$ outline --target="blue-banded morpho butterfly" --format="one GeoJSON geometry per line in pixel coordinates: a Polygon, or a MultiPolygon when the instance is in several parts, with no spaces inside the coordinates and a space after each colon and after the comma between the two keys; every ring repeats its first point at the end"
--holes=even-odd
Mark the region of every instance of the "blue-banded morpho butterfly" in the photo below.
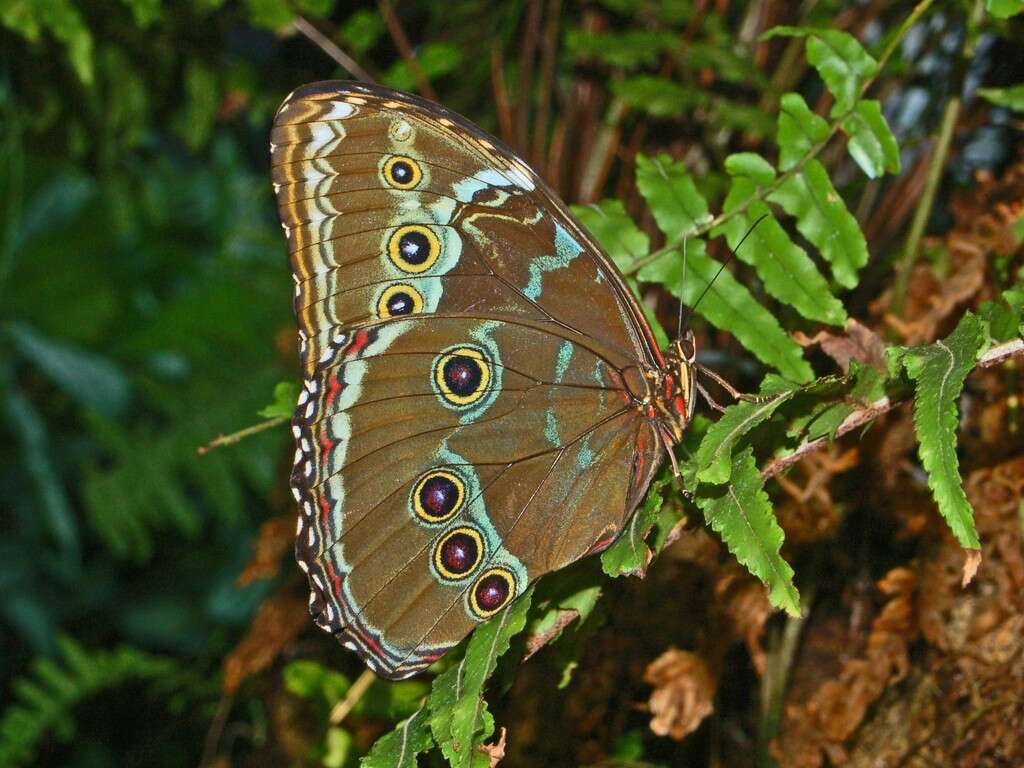
{"type": "Polygon", "coordinates": [[[663,353],[619,270],[542,179],[506,146],[457,114],[419,98],[375,86],[339,81],[311,84],[289,94],[277,113],[271,137],[272,176],[292,268],[303,383],[292,425],[297,450],[290,484],[300,507],[295,556],[311,582],[310,609],[318,625],[331,633],[381,675],[396,680],[420,672],[524,591],[536,578],[610,546],[628,522],[661,463],[692,418],[695,391],[694,350],[690,334],[663,353]]]}

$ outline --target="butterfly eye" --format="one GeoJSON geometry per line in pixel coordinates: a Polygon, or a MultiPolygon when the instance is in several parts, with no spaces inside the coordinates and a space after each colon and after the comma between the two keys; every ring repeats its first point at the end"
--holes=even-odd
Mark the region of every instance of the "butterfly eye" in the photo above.
{"type": "Polygon", "coordinates": [[[422,172],[418,163],[409,157],[401,156],[395,156],[388,159],[384,164],[383,173],[386,182],[393,187],[404,190],[411,189],[417,186],[422,178],[422,172]]]}
{"type": "Polygon", "coordinates": [[[492,568],[483,574],[475,583],[469,592],[469,602],[473,613],[480,619],[485,619],[493,615],[510,602],[515,595],[515,583],[514,578],[510,572],[503,568],[492,568]]]}
{"type": "Polygon", "coordinates": [[[465,496],[465,485],[461,479],[453,473],[440,470],[434,470],[424,475],[415,485],[412,495],[413,510],[419,519],[429,524],[444,522],[454,516],[462,507],[465,496]]]}
{"type": "Polygon", "coordinates": [[[395,284],[383,291],[377,303],[377,314],[381,319],[419,313],[423,308],[423,297],[415,288],[406,284],[395,284]]]}
{"type": "Polygon", "coordinates": [[[443,579],[454,581],[464,578],[478,566],[483,557],[483,540],[479,532],[469,527],[459,527],[444,535],[438,542],[434,551],[434,565],[437,572],[443,579]]]}
{"type": "Polygon", "coordinates": [[[431,267],[437,260],[440,254],[440,240],[432,230],[422,225],[406,225],[397,229],[391,237],[388,246],[389,257],[398,268],[407,273],[422,273],[431,267]]]}
{"type": "Polygon", "coordinates": [[[489,363],[479,350],[469,347],[459,347],[444,354],[435,362],[434,375],[435,383],[440,394],[447,404],[458,406],[465,406],[474,403],[486,394],[490,380],[491,371],[489,363]]]}

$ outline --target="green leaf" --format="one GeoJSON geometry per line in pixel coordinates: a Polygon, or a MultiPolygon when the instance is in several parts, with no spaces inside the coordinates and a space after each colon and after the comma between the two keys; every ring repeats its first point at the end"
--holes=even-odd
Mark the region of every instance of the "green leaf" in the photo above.
{"type": "Polygon", "coordinates": [[[251,23],[255,26],[274,30],[282,29],[291,23],[295,14],[287,0],[245,0],[251,23]]]}
{"type": "Polygon", "coordinates": [[[565,37],[565,47],[576,60],[587,59],[597,59],[613,66],[625,69],[632,69],[656,63],[665,51],[677,49],[682,45],[678,36],[670,30],[646,30],[636,29],[617,32],[595,32],[577,28],[568,30],[565,37]]]}
{"type": "MultiPolygon", "coordinates": [[[[734,215],[713,233],[724,233],[737,258],[754,267],[764,284],[765,290],[775,298],[796,308],[804,317],[833,325],[842,325],[847,318],[841,302],[832,295],[827,282],[805,251],[794,243],[772,215],[767,205],[761,201],[748,205],[742,214],[734,215]],[[767,217],[755,226],[761,217],[767,217]]],[[[743,163],[730,162],[731,158],[726,160],[726,167],[734,174],[731,187],[723,205],[725,212],[734,211],[756,195],[761,184],[770,183],[772,179],[756,161],[749,160],[743,163]],[[757,177],[740,173],[752,169],[757,177]]]]}
{"type": "Polygon", "coordinates": [[[882,114],[880,102],[874,100],[860,100],[842,124],[843,130],[849,135],[848,150],[851,156],[869,178],[879,178],[886,171],[895,174],[900,172],[899,149],[896,140],[882,114]]]}
{"type": "Polygon", "coordinates": [[[272,402],[258,411],[258,415],[264,418],[269,419],[284,417],[290,418],[295,409],[299,393],[299,386],[297,382],[289,380],[276,383],[274,389],[272,402]]]}
{"type": "MultiPolygon", "coordinates": [[[[438,42],[424,44],[417,52],[417,61],[425,77],[429,80],[440,78],[458,69],[463,60],[463,50],[454,44],[438,42]]],[[[382,78],[383,83],[393,88],[409,91],[416,90],[418,81],[407,62],[401,59],[395,63],[382,78]]]]}
{"type": "Polygon", "coordinates": [[[57,386],[84,408],[91,409],[108,417],[115,417],[124,412],[130,400],[130,387],[126,375],[112,362],[91,352],[46,338],[27,325],[14,323],[8,326],[8,333],[18,351],[27,359],[31,361],[57,386]]]}
{"type": "Polygon", "coordinates": [[[50,0],[46,2],[6,2],[0,8],[0,23],[34,42],[39,39],[41,29],[45,29],[64,45],[72,68],[83,84],[92,85],[94,78],[93,51],[93,38],[80,13],[70,0],[50,0]]]}
{"type": "Polygon", "coordinates": [[[780,151],[779,170],[787,171],[807,156],[813,147],[825,141],[829,134],[828,124],[823,118],[812,112],[800,94],[789,93],[782,95],[778,122],[777,141],[780,151]]]}
{"type": "Polygon", "coordinates": [[[673,161],[667,154],[651,158],[639,153],[636,157],[636,179],[638,188],[648,204],[659,228],[670,239],[678,238],[711,219],[706,201],[696,188],[692,178],[682,163],[673,161]]]}
{"type": "Polygon", "coordinates": [[[980,319],[968,311],[950,336],[934,344],[901,350],[895,353],[915,385],[914,421],[919,447],[919,455],[928,475],[928,482],[940,511],[958,541],[965,548],[978,549],[980,545],[974,524],[973,513],[962,486],[956,449],[956,434],[958,425],[957,402],[966,377],[973,367],[985,341],[985,329],[980,319]]]}
{"type": "Polygon", "coordinates": [[[474,631],[469,641],[462,661],[435,678],[428,701],[430,728],[434,738],[453,768],[468,768],[479,764],[482,757],[484,766],[488,764],[486,758],[475,749],[494,733],[494,724],[483,698],[483,687],[495,668],[498,658],[508,650],[511,637],[523,629],[533,593],[532,586],[509,607],[474,631]]]}
{"type": "Polygon", "coordinates": [[[708,523],[721,537],[732,554],[754,575],[767,584],[769,603],[793,616],[800,616],[800,598],[793,582],[793,570],[780,554],[784,535],[775,518],[753,455],[753,450],[749,447],[732,458],[731,481],[727,485],[717,486],[709,493],[706,486],[700,486],[695,498],[708,523]]]}
{"type": "Polygon", "coordinates": [[[832,112],[833,117],[845,112],[853,106],[865,83],[877,70],[877,62],[852,35],[838,30],[787,26],[778,26],[761,35],[762,40],[780,36],[807,38],[806,51],[808,62],[817,69],[825,84],[836,100],[832,112]]]}
{"type": "MultiPolygon", "coordinates": [[[[718,274],[721,263],[707,256],[704,240],[687,241],[687,275],[683,283],[681,301],[692,307],[706,287],[710,287],[698,307],[698,312],[716,327],[734,334],[747,349],[765,363],[776,368],[785,376],[794,381],[807,381],[813,378],[812,368],[803,358],[802,349],[783,329],[776,317],[754,299],[747,288],[726,270],[718,274]]],[[[661,283],[678,296],[683,262],[682,251],[671,251],[638,271],[638,278],[643,281],[661,283]]]]}
{"type": "Polygon", "coordinates": [[[851,288],[857,286],[859,270],[867,263],[869,256],[866,241],[855,218],[848,211],[842,198],[834,188],[823,165],[815,159],[809,159],[799,172],[793,174],[770,195],[769,200],[780,205],[787,213],[796,218],[797,229],[811,243],[818,248],[821,254],[831,264],[833,277],[842,287],[851,288]]]}
{"type": "Polygon", "coordinates": [[[179,130],[190,150],[196,151],[206,145],[212,135],[220,100],[220,86],[215,72],[196,61],[189,61],[185,76],[185,109],[178,124],[179,130]]]}
{"type": "Polygon", "coordinates": [[[417,763],[416,756],[430,748],[434,744],[428,725],[428,716],[425,703],[415,714],[398,724],[394,730],[377,740],[370,751],[360,762],[361,768],[416,768],[417,763]]]}
{"type": "Polygon", "coordinates": [[[354,12],[339,29],[339,35],[347,47],[356,55],[362,55],[376,45],[386,30],[386,21],[376,8],[373,10],[365,9],[354,12]]]}
{"type": "Polygon", "coordinates": [[[762,402],[744,400],[728,407],[716,423],[711,426],[701,443],[695,457],[696,478],[701,482],[721,484],[729,481],[733,463],[733,450],[738,440],[772,415],[779,406],[793,395],[796,389],[790,389],[762,402]]]}
{"type": "Polygon", "coordinates": [[[990,102],[996,105],[1006,107],[1015,111],[1024,112],[1024,83],[1014,85],[1003,88],[984,88],[978,89],[977,93],[990,102]]]}
{"type": "MultiPolygon", "coordinates": [[[[624,575],[639,575],[645,571],[654,554],[647,543],[647,538],[653,528],[663,528],[666,522],[670,528],[679,517],[674,513],[670,513],[674,519],[670,521],[662,517],[664,499],[661,490],[673,480],[667,471],[662,471],[652,482],[645,498],[615,542],[601,554],[601,563],[603,572],[612,578],[624,575]]],[[[661,531],[667,537],[668,530],[661,531]]]]}
{"type": "Polygon", "coordinates": [[[986,10],[995,17],[1001,19],[1007,19],[1024,11],[1024,1],[1020,0],[986,0],[986,10]]]}
{"type": "Polygon", "coordinates": [[[706,105],[711,99],[705,91],[683,85],[667,79],[648,75],[638,75],[611,81],[611,92],[632,108],[639,109],[656,118],[679,117],[689,113],[696,107],[706,105]]]}
{"type": "Polygon", "coordinates": [[[321,762],[325,768],[342,768],[358,753],[354,751],[355,741],[352,733],[342,727],[330,726],[327,731],[325,738],[325,753],[321,762]]]}
{"type": "Polygon", "coordinates": [[[162,13],[161,0],[122,0],[131,9],[135,23],[140,29],[146,29],[161,18],[162,13]]]}
{"type": "Polygon", "coordinates": [[[638,227],[626,211],[621,201],[615,200],[605,200],[588,206],[572,206],[572,211],[580,221],[598,241],[620,270],[626,271],[639,259],[647,255],[649,251],[649,238],[638,227]]]}

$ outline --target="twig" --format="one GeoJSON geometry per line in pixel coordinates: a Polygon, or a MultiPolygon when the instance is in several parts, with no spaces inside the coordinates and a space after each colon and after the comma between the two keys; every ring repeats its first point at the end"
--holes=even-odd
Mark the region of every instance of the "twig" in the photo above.
{"type": "Polygon", "coordinates": [[[516,131],[514,147],[526,157],[529,147],[528,129],[530,108],[530,101],[533,72],[539,38],[543,6],[543,0],[529,0],[521,46],[516,91],[515,125],[516,131]]]}
{"type": "MultiPolygon", "coordinates": [[[[702,237],[736,216],[743,214],[753,203],[762,202],[790,179],[801,172],[806,164],[820,153],[839,130],[844,121],[857,108],[855,104],[833,121],[826,136],[818,143],[812,146],[794,167],[782,173],[769,185],[758,188],[757,192],[738,206],[720,214],[708,222],[682,234],[671,242],[634,262],[622,270],[625,275],[631,275],[665,255],[678,249],[686,238],[702,237]]],[[[907,32],[927,10],[935,0],[922,0],[913,10],[888,45],[879,59],[875,74],[862,84],[860,95],[863,96],[873,83],[907,32]]]]}
{"type": "Polygon", "coordinates": [[[416,80],[420,94],[433,101],[439,101],[438,96],[425,74],[414,52],[402,26],[389,1],[390,0],[378,0],[378,6],[381,13],[384,17],[390,34],[395,44],[416,80]]]}
{"type": "Polygon", "coordinates": [[[330,712],[329,721],[332,725],[339,725],[362,698],[372,683],[376,680],[376,675],[367,667],[360,675],[348,690],[343,700],[339,701],[330,712]]]}
{"type": "Polygon", "coordinates": [[[502,140],[511,146],[514,142],[514,128],[512,114],[504,72],[504,65],[500,45],[494,44],[491,50],[491,76],[495,107],[499,124],[499,129],[502,140]]]}
{"type": "Polygon", "coordinates": [[[547,130],[554,83],[554,74],[561,10],[561,0],[550,0],[547,11],[541,56],[540,77],[538,89],[538,100],[533,129],[532,164],[537,168],[543,168],[547,143],[547,130]]]}
{"type": "Polygon", "coordinates": [[[308,39],[341,67],[359,80],[369,83],[376,83],[373,77],[333,41],[322,33],[311,23],[303,17],[297,16],[293,23],[294,29],[308,39]]]}
{"type": "MultiPolygon", "coordinates": [[[[892,401],[886,396],[866,407],[849,414],[836,431],[835,437],[841,436],[865,424],[899,405],[904,401],[892,401]]],[[[762,478],[767,479],[778,474],[799,461],[807,454],[823,447],[831,441],[830,436],[823,436],[803,443],[790,453],[770,461],[761,471],[762,478]]],[[[1024,340],[1018,339],[992,347],[976,361],[976,368],[987,368],[992,367],[1024,353],[1024,340]]]]}
{"type": "Polygon", "coordinates": [[[290,417],[283,416],[279,416],[230,434],[228,435],[220,435],[212,440],[207,444],[197,448],[197,454],[203,455],[216,448],[237,443],[243,439],[252,435],[280,425],[286,423],[290,417]]]}

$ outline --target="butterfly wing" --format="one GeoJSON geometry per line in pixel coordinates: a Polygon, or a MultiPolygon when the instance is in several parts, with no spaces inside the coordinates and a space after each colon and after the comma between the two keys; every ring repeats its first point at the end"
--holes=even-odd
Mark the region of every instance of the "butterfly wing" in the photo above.
{"type": "Polygon", "coordinates": [[[639,308],[612,264],[535,174],[499,142],[452,113],[405,94],[338,81],[307,86],[290,95],[276,115],[271,148],[274,184],[293,269],[304,384],[292,426],[298,446],[291,485],[301,508],[296,553],[311,582],[311,610],[320,626],[333,632],[381,674],[401,678],[422,669],[523,591],[532,580],[611,542],[641,497],[662,455],[655,428],[636,405],[645,390],[644,372],[662,361],[639,308]]]}

